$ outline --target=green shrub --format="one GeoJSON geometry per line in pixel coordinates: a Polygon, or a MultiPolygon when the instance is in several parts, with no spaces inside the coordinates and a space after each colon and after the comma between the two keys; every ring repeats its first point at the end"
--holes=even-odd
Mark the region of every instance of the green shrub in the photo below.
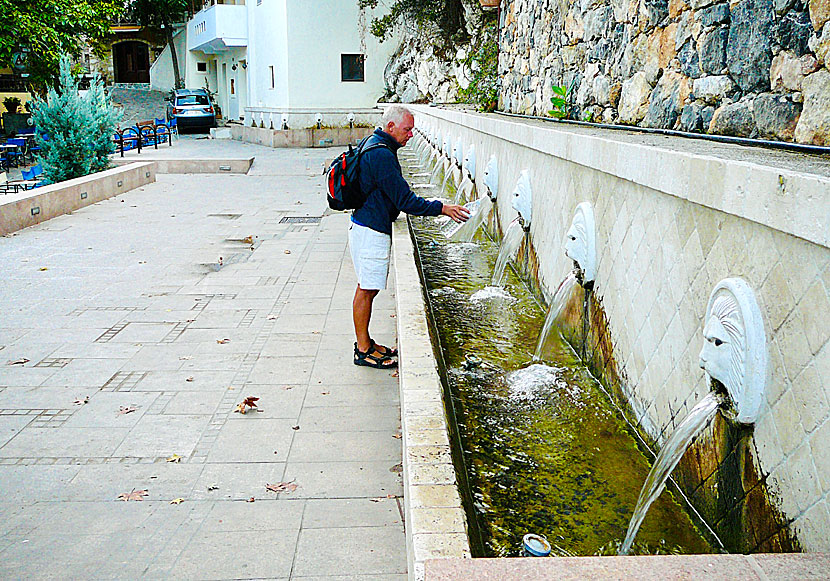
{"type": "Polygon", "coordinates": [[[54,183],[105,170],[111,165],[109,157],[115,150],[113,135],[121,114],[114,109],[101,81],[97,76],[93,78],[88,91],[82,97],[79,93],[77,80],[71,73],[69,60],[65,55],[60,62],[60,73],[57,85],[49,90],[45,101],[36,97],[32,107],[34,124],[37,128],[36,139],[42,150],[38,158],[48,181],[54,183]]]}
{"type": "Polygon", "coordinates": [[[472,79],[467,88],[459,90],[459,97],[467,102],[476,103],[480,109],[490,112],[495,109],[498,99],[499,86],[498,67],[498,60],[499,52],[497,39],[498,31],[496,22],[490,22],[481,31],[478,43],[472,47],[464,62],[466,69],[472,71],[472,79]]]}
{"type": "Polygon", "coordinates": [[[568,117],[568,108],[567,103],[568,93],[568,89],[566,85],[559,85],[553,84],[552,89],[555,95],[550,99],[554,108],[548,112],[550,115],[558,119],[563,119],[568,117]]]}

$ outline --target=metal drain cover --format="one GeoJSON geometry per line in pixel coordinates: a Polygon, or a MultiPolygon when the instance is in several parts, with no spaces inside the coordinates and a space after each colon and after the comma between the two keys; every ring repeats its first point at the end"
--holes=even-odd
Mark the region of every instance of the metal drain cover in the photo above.
{"type": "Polygon", "coordinates": [[[285,216],[280,220],[279,224],[319,224],[321,221],[321,217],[307,217],[289,216],[285,216]]]}
{"type": "Polygon", "coordinates": [[[222,218],[230,220],[235,220],[241,217],[243,214],[221,213],[216,213],[212,214],[208,214],[208,217],[213,217],[222,218]]]}

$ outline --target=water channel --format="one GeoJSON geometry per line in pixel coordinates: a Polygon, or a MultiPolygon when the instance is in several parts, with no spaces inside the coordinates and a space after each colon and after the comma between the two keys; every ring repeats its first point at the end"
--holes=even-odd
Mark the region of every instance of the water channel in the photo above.
{"type": "MultiPolygon", "coordinates": [[[[510,267],[505,268],[500,286],[492,286],[499,246],[480,230],[472,242],[451,242],[443,233],[448,226],[440,218],[410,218],[415,240],[445,380],[455,414],[460,447],[458,462],[467,491],[472,546],[475,556],[518,556],[525,533],[543,534],[551,542],[554,556],[617,554],[651,465],[628,427],[598,383],[579,360],[572,348],[554,331],[533,363],[538,335],[545,321],[545,311],[510,267]]],[[[643,522],[630,554],[707,553],[713,550],[672,495],[668,491],[655,500],[643,522]]]]}

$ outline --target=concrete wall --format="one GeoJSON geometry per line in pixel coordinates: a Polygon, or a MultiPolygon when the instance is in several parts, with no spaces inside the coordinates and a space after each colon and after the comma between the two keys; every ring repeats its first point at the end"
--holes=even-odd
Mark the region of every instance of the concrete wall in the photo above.
{"type": "MultiPolygon", "coordinates": [[[[175,83],[170,46],[165,46],[163,50],[151,65],[150,72],[150,84],[152,89],[163,91],[169,91],[175,87],[175,83]]],[[[195,71],[195,57],[191,57],[186,48],[187,33],[185,29],[180,29],[174,37],[174,41],[180,73],[185,79],[185,83],[188,88],[193,88],[193,85],[188,84],[192,79],[187,76],[192,72],[191,68],[195,71]]],[[[202,84],[198,84],[196,88],[204,86],[202,84]]]]}
{"type": "Polygon", "coordinates": [[[345,127],[314,129],[293,129],[285,131],[265,128],[231,125],[230,130],[232,139],[274,148],[293,147],[301,148],[343,146],[356,143],[364,137],[372,133],[375,129],[364,127],[356,127],[352,129],[345,127]]]}
{"type": "Polygon", "coordinates": [[[0,198],[0,235],[5,235],[67,213],[155,181],[155,163],[148,163],[139,162],[63,182],[13,194],[8,194],[0,198]]]}
{"type": "MultiPolygon", "coordinates": [[[[787,549],[781,538],[797,537],[802,548],[813,551],[830,550],[830,458],[826,444],[830,439],[830,328],[822,319],[830,309],[830,169],[826,161],[809,161],[792,156],[684,141],[648,140],[489,116],[416,106],[416,124],[429,126],[477,148],[477,191],[484,191],[482,177],[488,159],[495,154],[500,162],[498,213],[501,229],[517,215],[510,205],[510,195],[522,170],[529,168],[534,196],[530,236],[533,261],[524,267],[535,274],[549,295],[573,266],[563,253],[563,240],[578,202],[591,201],[596,216],[598,268],[594,294],[602,308],[623,402],[643,435],[658,446],[710,388],[698,365],[703,321],[710,292],[725,277],[743,277],[755,291],[763,316],[770,361],[766,397],[760,417],[749,437],[747,466],[758,474],[741,482],[729,500],[718,490],[729,454],[683,460],[700,474],[680,481],[706,519],[723,521],[729,511],[751,512],[754,491],[764,492],[774,515],[762,517],[766,528],[761,531],[751,514],[745,518],[746,551],[787,549]],[[715,465],[708,471],[699,465],[709,461],[715,465]]],[[[729,439],[717,425],[704,437],[729,439]]]]}

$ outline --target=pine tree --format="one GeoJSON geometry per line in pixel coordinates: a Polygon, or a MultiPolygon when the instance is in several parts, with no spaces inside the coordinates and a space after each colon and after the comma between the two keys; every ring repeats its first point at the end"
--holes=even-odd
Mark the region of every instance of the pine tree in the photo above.
{"type": "Polygon", "coordinates": [[[109,155],[115,151],[113,137],[120,114],[113,107],[100,79],[95,77],[85,95],[79,95],[77,79],[71,74],[69,57],[63,56],[60,61],[60,71],[58,85],[49,89],[46,100],[36,98],[33,107],[33,119],[37,129],[36,140],[41,149],[38,161],[42,166],[47,179],[50,183],[56,183],[107,169],[110,164],[109,155]]]}

